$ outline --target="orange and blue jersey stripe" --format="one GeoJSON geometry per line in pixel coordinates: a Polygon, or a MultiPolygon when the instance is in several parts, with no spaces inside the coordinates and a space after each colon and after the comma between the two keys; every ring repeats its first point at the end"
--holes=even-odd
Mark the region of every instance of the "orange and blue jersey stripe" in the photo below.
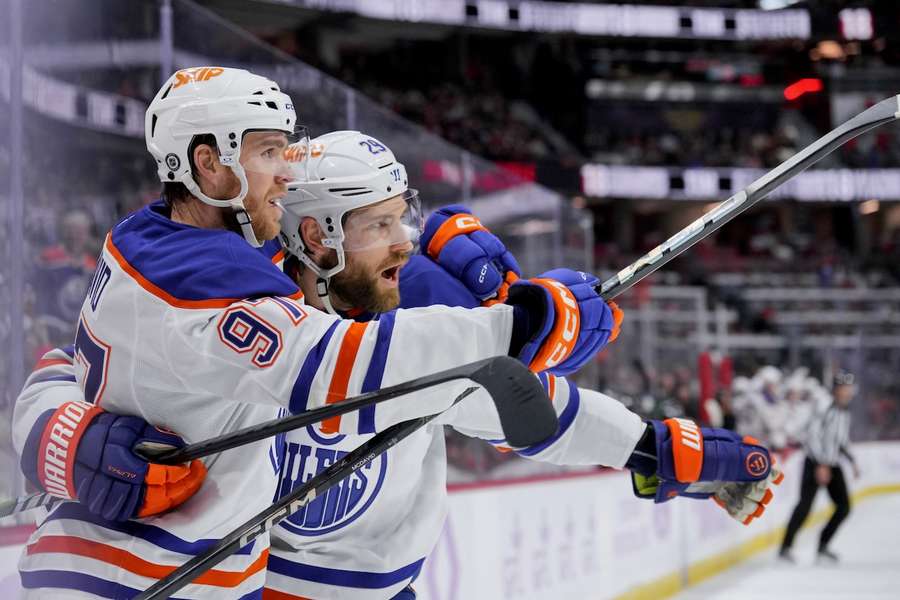
{"type": "MultiPolygon", "coordinates": [[[[291,561],[276,555],[270,555],[267,569],[272,573],[300,580],[339,587],[365,589],[384,589],[403,582],[410,583],[417,578],[425,561],[424,557],[398,569],[385,573],[369,572],[322,567],[291,561]]],[[[285,596],[289,598],[296,598],[292,596],[285,596]]]]}
{"type": "MultiPolygon", "coordinates": [[[[383,313],[378,320],[367,323],[354,323],[346,327],[338,342],[335,338],[340,322],[333,323],[319,341],[307,355],[293,386],[289,406],[291,412],[295,414],[308,410],[310,389],[328,352],[338,344],[336,365],[329,381],[326,404],[331,404],[346,399],[350,380],[364,336],[370,327],[377,327],[372,354],[367,366],[361,389],[361,394],[381,388],[388,353],[390,349],[395,317],[395,312],[383,313]]],[[[375,433],[375,406],[371,406],[359,411],[358,434],[375,433]]],[[[332,432],[339,429],[340,417],[336,417],[323,422],[322,430],[332,432]]]]}

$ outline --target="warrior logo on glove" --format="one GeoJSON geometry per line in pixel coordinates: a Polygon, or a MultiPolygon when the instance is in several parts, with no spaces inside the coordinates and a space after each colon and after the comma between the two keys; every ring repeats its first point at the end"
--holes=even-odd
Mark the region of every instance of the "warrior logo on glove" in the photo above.
{"type": "Polygon", "coordinates": [[[763,477],[769,468],[769,461],[761,452],[754,452],[747,456],[746,463],[747,472],[753,477],[763,477]]]}

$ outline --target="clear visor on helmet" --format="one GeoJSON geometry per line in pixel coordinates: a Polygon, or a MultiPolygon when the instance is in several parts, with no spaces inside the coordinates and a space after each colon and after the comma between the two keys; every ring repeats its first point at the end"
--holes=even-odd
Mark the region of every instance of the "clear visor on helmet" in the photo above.
{"type": "Polygon", "coordinates": [[[290,165],[292,172],[292,178],[296,181],[309,181],[309,166],[310,162],[307,158],[315,158],[321,155],[324,151],[324,145],[320,143],[315,143],[311,141],[308,131],[293,142],[285,149],[284,154],[290,165]]]}
{"type": "Polygon", "coordinates": [[[293,133],[275,130],[249,130],[244,134],[240,160],[245,172],[273,176],[280,176],[290,180],[294,180],[293,164],[291,160],[291,149],[300,146],[308,146],[309,135],[307,129],[302,126],[297,126],[293,133]]]}
{"type": "Polygon", "coordinates": [[[345,217],[343,225],[344,236],[343,247],[346,252],[357,252],[376,248],[410,244],[414,246],[418,243],[424,224],[424,218],[422,213],[417,190],[409,189],[403,193],[375,204],[352,210],[345,217]]]}

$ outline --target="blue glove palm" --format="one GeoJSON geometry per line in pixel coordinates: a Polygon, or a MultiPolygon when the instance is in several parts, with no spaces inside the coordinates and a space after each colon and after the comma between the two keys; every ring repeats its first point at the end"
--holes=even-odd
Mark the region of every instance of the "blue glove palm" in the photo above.
{"type": "Polygon", "coordinates": [[[466,206],[459,205],[448,205],[434,212],[427,219],[421,241],[422,252],[431,258],[466,286],[475,297],[483,301],[491,299],[505,300],[506,287],[520,275],[520,269],[515,259],[500,240],[482,225],[466,206]]]}

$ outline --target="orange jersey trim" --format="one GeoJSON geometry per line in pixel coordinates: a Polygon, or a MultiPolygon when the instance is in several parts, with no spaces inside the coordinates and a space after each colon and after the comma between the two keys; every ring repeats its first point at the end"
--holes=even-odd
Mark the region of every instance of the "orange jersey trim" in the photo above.
{"type": "MultiPolygon", "coordinates": [[[[26,551],[28,555],[43,553],[59,553],[72,554],[105,562],[140,576],[157,579],[162,579],[174,571],[177,567],[152,563],[124,550],[98,542],[70,536],[47,535],[27,546],[26,551]]],[[[237,586],[266,567],[269,552],[267,548],[244,572],[209,570],[191,583],[230,588],[237,586]]]]}
{"type": "MultiPolygon", "coordinates": [[[[353,366],[364,334],[369,323],[352,323],[344,335],[338,355],[337,361],[326,398],[326,404],[332,404],[346,399],[346,395],[353,366]]],[[[341,417],[337,416],[322,420],[321,429],[322,433],[336,433],[339,428],[341,417]]]]}
{"type": "Polygon", "coordinates": [[[47,367],[58,365],[68,365],[70,366],[74,363],[68,359],[52,359],[42,358],[34,367],[33,372],[47,367]]]}
{"type": "Polygon", "coordinates": [[[262,600],[313,600],[310,598],[293,595],[288,593],[275,590],[268,588],[263,588],[262,600]]]}
{"type": "Polygon", "coordinates": [[[284,250],[282,249],[281,249],[272,256],[271,261],[274,265],[284,260],[286,255],[284,250]]]}
{"type": "MultiPolygon", "coordinates": [[[[104,245],[122,269],[130,276],[147,292],[178,308],[195,309],[223,308],[244,300],[240,298],[233,298],[198,300],[186,300],[175,297],[142,276],[124,257],[112,241],[111,236],[108,234],[104,245]]],[[[303,300],[303,293],[299,290],[294,294],[285,297],[295,300],[303,300]]]]}

